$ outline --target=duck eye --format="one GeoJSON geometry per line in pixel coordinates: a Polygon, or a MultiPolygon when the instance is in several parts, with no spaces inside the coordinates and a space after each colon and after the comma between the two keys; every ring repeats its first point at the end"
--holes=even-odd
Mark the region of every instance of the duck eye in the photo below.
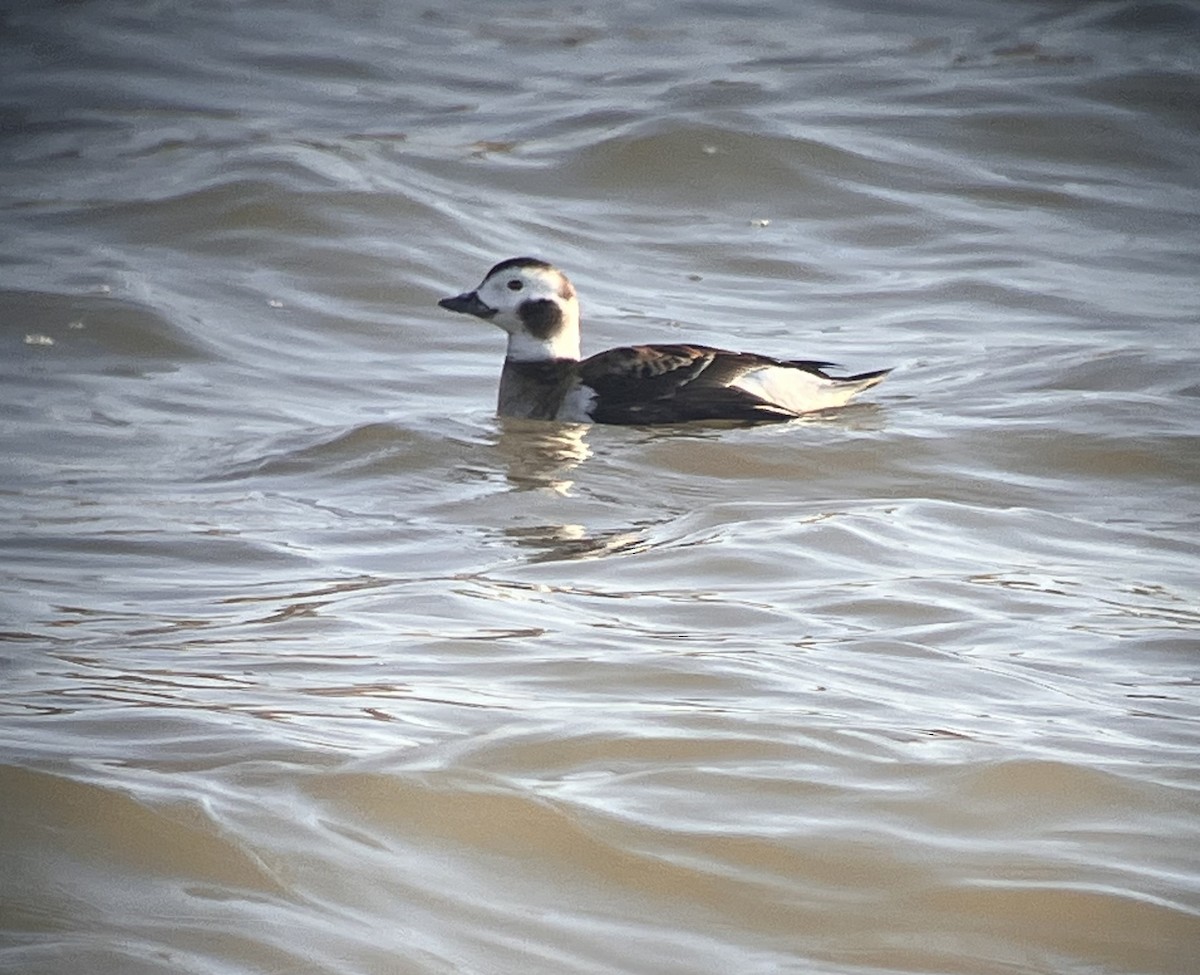
{"type": "Polygon", "coordinates": [[[510,291],[520,291],[523,287],[523,282],[518,279],[513,279],[508,281],[507,286],[510,291]]]}

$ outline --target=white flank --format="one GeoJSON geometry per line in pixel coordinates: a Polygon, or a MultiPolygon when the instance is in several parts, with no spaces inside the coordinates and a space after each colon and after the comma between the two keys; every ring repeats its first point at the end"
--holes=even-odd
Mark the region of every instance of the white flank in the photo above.
{"type": "Polygon", "coordinates": [[[562,422],[591,423],[592,419],[590,412],[596,401],[596,392],[590,387],[582,384],[573,388],[566,393],[554,419],[562,422]]]}
{"type": "Polygon", "coordinates": [[[874,381],[851,382],[822,377],[798,368],[783,366],[765,366],[746,373],[731,385],[767,402],[798,414],[841,406],[848,402],[855,394],[871,385],[874,381]]]}

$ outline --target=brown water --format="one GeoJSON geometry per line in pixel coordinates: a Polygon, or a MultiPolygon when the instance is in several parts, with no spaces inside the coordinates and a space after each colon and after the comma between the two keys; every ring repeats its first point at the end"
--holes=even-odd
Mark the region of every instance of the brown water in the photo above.
{"type": "Polygon", "coordinates": [[[988,973],[1190,973],[1200,970],[1200,383],[1200,6],[1194,3],[927,3],[883,13],[870,3],[658,4],[158,3],[119,0],[11,7],[0,22],[0,457],[0,971],[19,973],[988,973]],[[625,342],[689,340],[897,371],[854,408],[772,428],[582,429],[493,418],[501,334],[436,309],[435,299],[472,285],[494,260],[530,252],[561,264],[581,290],[587,351],[625,342]]]}

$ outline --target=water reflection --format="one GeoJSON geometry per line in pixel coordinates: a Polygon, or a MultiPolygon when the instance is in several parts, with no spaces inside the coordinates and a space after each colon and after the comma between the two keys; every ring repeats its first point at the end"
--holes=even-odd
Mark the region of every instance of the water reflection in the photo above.
{"type": "Polygon", "coordinates": [[[586,441],[591,426],[583,424],[552,423],[544,421],[507,418],[497,418],[498,434],[495,445],[510,485],[517,491],[546,489],[566,496],[575,482],[568,477],[576,467],[593,455],[586,441]]]}
{"type": "Polygon", "coordinates": [[[504,536],[520,547],[533,549],[535,553],[526,560],[530,563],[550,562],[602,558],[608,555],[632,553],[645,550],[651,545],[646,528],[591,530],[580,524],[524,526],[505,530],[504,536]]]}

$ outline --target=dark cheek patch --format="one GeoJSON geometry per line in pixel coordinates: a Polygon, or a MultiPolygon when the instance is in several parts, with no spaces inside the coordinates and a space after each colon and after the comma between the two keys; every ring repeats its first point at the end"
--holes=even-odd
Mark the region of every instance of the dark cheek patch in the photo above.
{"type": "Polygon", "coordinates": [[[549,338],[559,331],[562,325],[562,311],[556,303],[547,299],[525,301],[519,306],[518,314],[527,331],[535,338],[544,340],[549,338]]]}

